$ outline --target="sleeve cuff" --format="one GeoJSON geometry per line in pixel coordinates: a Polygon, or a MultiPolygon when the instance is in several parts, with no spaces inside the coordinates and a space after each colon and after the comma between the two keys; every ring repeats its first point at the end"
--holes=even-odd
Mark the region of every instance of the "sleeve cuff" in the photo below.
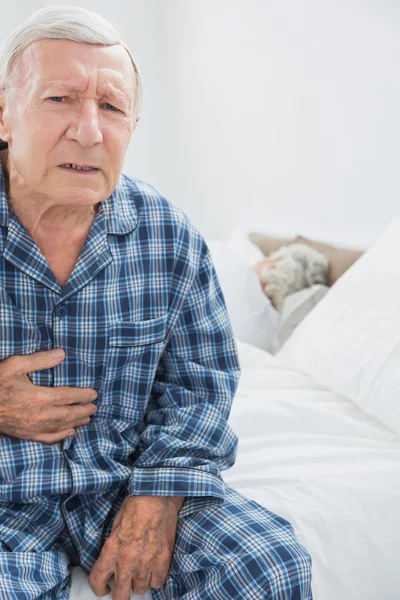
{"type": "Polygon", "coordinates": [[[225,496],[225,484],[222,478],[213,474],[198,469],[177,467],[152,468],[134,467],[127,486],[127,496],[144,496],[148,495],[159,496],[186,496],[185,501],[179,513],[179,517],[185,516],[191,512],[221,504],[223,503],[225,496]]]}

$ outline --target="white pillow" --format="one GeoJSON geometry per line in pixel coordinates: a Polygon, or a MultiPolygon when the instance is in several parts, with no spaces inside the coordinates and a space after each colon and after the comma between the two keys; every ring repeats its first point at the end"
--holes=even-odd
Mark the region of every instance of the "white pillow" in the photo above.
{"type": "Polygon", "coordinates": [[[260,248],[249,239],[248,232],[237,227],[232,233],[226,244],[229,248],[233,249],[250,267],[265,257],[260,248]]]}
{"type": "Polygon", "coordinates": [[[330,289],[328,293],[299,325],[280,351],[275,355],[278,361],[296,370],[306,373],[322,386],[354,401],[368,413],[380,420],[383,424],[400,434],[400,218],[396,217],[369,250],[346,271],[330,289]]]}
{"type": "Polygon", "coordinates": [[[241,341],[258,347],[264,350],[269,350],[275,334],[279,319],[279,314],[273,306],[269,298],[264,294],[257,275],[250,265],[246,263],[244,259],[225,243],[221,241],[205,240],[209,248],[225,300],[235,336],[241,341]]]}
{"type": "Polygon", "coordinates": [[[315,284],[287,295],[284,300],[280,313],[280,318],[274,341],[270,350],[271,354],[277,353],[293,333],[296,328],[305,317],[327,293],[330,289],[327,285],[315,284]]]}

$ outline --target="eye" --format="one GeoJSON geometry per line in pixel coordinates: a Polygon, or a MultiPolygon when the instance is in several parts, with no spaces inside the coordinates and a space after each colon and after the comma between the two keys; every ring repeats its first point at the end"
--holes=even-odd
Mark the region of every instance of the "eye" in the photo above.
{"type": "Polygon", "coordinates": [[[68,97],[64,96],[56,96],[54,97],[50,97],[49,99],[54,101],[58,103],[62,103],[59,101],[61,101],[66,98],[68,97]]]}
{"type": "Polygon", "coordinates": [[[109,103],[105,103],[104,106],[109,107],[111,107],[111,111],[120,112],[118,108],[115,107],[109,103]]]}

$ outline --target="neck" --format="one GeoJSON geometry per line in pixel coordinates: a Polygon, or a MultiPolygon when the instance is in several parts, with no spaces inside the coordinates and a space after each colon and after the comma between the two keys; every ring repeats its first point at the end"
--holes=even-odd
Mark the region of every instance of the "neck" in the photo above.
{"type": "Polygon", "coordinates": [[[87,233],[96,216],[101,203],[89,206],[72,206],[56,204],[56,205],[39,198],[36,202],[31,198],[27,199],[23,193],[15,193],[15,189],[21,187],[17,185],[19,177],[16,173],[14,177],[12,171],[10,176],[10,166],[8,149],[2,149],[0,153],[0,160],[4,177],[6,195],[10,205],[21,222],[34,239],[49,234],[65,237],[72,235],[78,235],[87,233]]]}

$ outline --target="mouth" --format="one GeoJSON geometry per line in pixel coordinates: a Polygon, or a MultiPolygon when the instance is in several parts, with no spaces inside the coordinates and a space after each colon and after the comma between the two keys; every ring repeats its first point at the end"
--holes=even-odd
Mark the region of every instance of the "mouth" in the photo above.
{"type": "Polygon", "coordinates": [[[94,173],[98,171],[99,171],[99,169],[93,166],[89,165],[79,165],[71,163],[67,163],[65,164],[59,165],[59,168],[63,168],[63,169],[71,172],[83,174],[94,173]]]}

